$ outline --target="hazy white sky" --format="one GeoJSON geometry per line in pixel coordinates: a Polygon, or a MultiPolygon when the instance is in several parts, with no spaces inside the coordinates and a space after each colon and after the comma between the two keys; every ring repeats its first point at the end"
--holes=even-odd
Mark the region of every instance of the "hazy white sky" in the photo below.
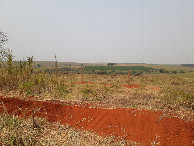
{"type": "Polygon", "coordinates": [[[105,62],[132,63],[136,62],[153,63],[177,63],[194,63],[194,0],[0,0],[0,29],[9,35],[9,41],[6,46],[12,50],[16,59],[22,59],[28,56],[34,56],[35,60],[53,60],[56,53],[58,61],[92,62],[105,62]]]}

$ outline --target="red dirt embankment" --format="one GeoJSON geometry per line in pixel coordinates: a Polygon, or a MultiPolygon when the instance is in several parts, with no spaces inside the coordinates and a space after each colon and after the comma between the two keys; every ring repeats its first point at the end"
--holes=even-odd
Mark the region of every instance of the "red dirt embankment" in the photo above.
{"type": "Polygon", "coordinates": [[[193,130],[194,126],[194,122],[189,122],[187,123],[180,119],[176,118],[162,118],[163,113],[161,112],[144,110],[128,109],[107,109],[83,107],[72,105],[73,106],[68,105],[56,104],[48,102],[36,101],[26,101],[14,98],[0,98],[0,109],[1,113],[4,109],[3,108],[4,104],[9,114],[19,115],[19,116],[23,117],[24,112],[26,117],[30,117],[33,109],[37,109],[35,115],[36,116],[43,117],[47,118],[50,122],[59,122],[62,124],[68,124],[73,127],[87,130],[96,132],[100,135],[104,136],[108,135],[112,135],[137,142],[139,142],[144,145],[151,145],[151,142],[155,141],[160,142],[160,145],[192,145],[192,141],[194,140],[194,132],[193,130]]]}

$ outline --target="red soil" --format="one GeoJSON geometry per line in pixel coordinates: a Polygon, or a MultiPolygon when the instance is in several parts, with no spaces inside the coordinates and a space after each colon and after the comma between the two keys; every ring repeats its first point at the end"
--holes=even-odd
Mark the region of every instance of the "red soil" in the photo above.
{"type": "Polygon", "coordinates": [[[100,135],[104,136],[109,135],[113,135],[118,138],[120,137],[129,140],[142,143],[144,145],[151,145],[151,142],[155,141],[157,136],[157,141],[159,141],[161,145],[192,145],[192,141],[194,140],[194,132],[193,130],[194,126],[194,122],[184,122],[183,120],[176,118],[160,118],[164,113],[157,111],[140,110],[132,109],[111,109],[91,108],[82,106],[70,105],[55,104],[50,102],[34,101],[26,101],[15,98],[0,98],[0,112],[2,112],[3,108],[2,104],[3,102],[9,114],[20,115],[18,116],[23,117],[25,112],[25,117],[30,117],[33,109],[39,109],[35,114],[35,116],[43,117],[47,118],[51,122],[59,122],[62,124],[68,124],[73,127],[87,130],[96,132],[100,135]],[[21,112],[21,107],[24,112],[21,112]]]}

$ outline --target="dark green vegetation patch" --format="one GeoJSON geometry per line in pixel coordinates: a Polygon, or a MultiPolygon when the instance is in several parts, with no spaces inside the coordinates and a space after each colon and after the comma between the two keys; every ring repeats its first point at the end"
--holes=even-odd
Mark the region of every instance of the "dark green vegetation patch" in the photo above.
{"type": "Polygon", "coordinates": [[[86,66],[84,69],[86,73],[90,73],[105,74],[117,74],[117,75],[121,74],[125,75],[129,73],[127,72],[130,71],[131,75],[140,75],[144,73],[150,73],[154,71],[156,69],[150,68],[152,67],[136,66],[86,66]]]}
{"type": "Polygon", "coordinates": [[[114,71],[118,70],[121,71],[136,70],[153,70],[153,68],[141,66],[86,66],[85,69],[88,70],[94,71],[98,70],[105,71],[109,70],[114,71]]]}

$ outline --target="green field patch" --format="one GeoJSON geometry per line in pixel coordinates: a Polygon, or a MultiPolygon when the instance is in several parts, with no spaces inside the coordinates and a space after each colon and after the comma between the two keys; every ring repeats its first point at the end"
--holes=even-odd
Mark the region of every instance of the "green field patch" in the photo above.
{"type": "Polygon", "coordinates": [[[86,65],[85,70],[97,71],[96,70],[106,71],[110,70],[108,71],[112,70],[110,71],[117,71],[115,70],[119,71],[123,71],[134,70],[140,70],[145,71],[143,70],[149,71],[147,70],[152,70],[154,69],[150,67],[138,66],[87,66],[86,65]]]}

